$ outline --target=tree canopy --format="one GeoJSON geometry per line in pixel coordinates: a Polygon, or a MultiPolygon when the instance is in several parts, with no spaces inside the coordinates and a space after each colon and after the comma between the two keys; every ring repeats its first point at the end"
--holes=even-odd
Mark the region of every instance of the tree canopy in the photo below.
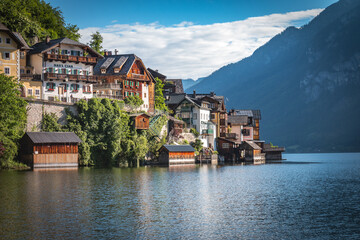
{"type": "Polygon", "coordinates": [[[164,84],[161,79],[157,78],[155,78],[156,83],[155,86],[155,109],[167,111],[168,109],[165,103],[165,99],[163,95],[163,92],[164,84]]]}
{"type": "Polygon", "coordinates": [[[103,49],[102,45],[103,41],[103,36],[102,38],[101,34],[97,31],[91,35],[91,40],[88,44],[89,46],[99,53],[103,53],[103,49]]]}
{"type": "Polygon", "coordinates": [[[65,37],[78,41],[80,37],[79,28],[75,25],[66,23],[61,11],[58,7],[54,7],[42,0],[0,0],[0,21],[8,27],[11,31],[20,32],[28,44],[32,45],[34,42],[33,38],[36,37],[43,41],[48,35],[53,39],[65,37]]]}
{"type": "Polygon", "coordinates": [[[20,86],[14,78],[6,76],[6,75],[0,73],[0,144],[1,148],[0,153],[0,168],[9,168],[13,167],[15,163],[14,160],[17,154],[18,148],[18,142],[23,135],[26,124],[27,117],[26,115],[27,111],[26,108],[27,104],[25,100],[20,97],[20,86]]]}

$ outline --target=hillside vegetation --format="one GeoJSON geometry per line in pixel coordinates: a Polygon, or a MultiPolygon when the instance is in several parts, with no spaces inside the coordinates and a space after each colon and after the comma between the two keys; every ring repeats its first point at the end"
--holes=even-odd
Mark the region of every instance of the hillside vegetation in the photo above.
{"type": "Polygon", "coordinates": [[[37,37],[43,41],[48,35],[53,39],[64,37],[70,38],[74,40],[79,40],[80,34],[78,33],[79,29],[76,25],[66,23],[60,9],[52,6],[44,1],[40,0],[0,0],[0,21],[12,31],[21,33],[25,40],[31,45],[34,43],[34,38],[37,37]]]}

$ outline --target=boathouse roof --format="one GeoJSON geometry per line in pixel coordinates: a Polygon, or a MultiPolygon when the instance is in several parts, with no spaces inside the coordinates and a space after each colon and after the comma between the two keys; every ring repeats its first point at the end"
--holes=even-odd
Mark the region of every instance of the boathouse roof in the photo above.
{"type": "Polygon", "coordinates": [[[195,149],[190,145],[165,145],[162,147],[166,149],[170,152],[195,152],[195,149]]]}
{"type": "Polygon", "coordinates": [[[47,143],[79,143],[83,142],[81,140],[75,133],[71,132],[26,132],[25,135],[27,135],[32,142],[35,143],[41,144],[42,143],[46,144],[47,143]]]}
{"type": "Polygon", "coordinates": [[[261,147],[255,143],[251,141],[245,141],[245,143],[249,145],[252,149],[257,150],[261,150],[261,147]]]}

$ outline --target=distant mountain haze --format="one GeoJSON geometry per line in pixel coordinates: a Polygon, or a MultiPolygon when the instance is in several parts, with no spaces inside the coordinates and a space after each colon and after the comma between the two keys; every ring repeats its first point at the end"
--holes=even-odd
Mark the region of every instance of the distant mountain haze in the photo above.
{"type": "Polygon", "coordinates": [[[223,95],[227,97],[226,108],[252,109],[262,109],[262,119],[260,129],[261,138],[274,144],[287,147],[287,152],[337,152],[360,151],[360,78],[360,0],[341,0],[327,8],[308,24],[299,29],[290,27],[280,34],[271,39],[268,43],[256,50],[253,55],[238,62],[224,66],[186,90],[191,93],[195,88],[198,93],[215,91],[217,95],[223,95]]]}

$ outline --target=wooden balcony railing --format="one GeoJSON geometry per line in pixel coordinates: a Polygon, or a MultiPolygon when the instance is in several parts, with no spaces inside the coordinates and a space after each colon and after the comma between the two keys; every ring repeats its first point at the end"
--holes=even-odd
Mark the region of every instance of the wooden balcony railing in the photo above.
{"type": "Polygon", "coordinates": [[[122,96],[116,95],[103,94],[99,94],[97,93],[95,97],[100,98],[105,98],[118,100],[122,100],[123,98],[122,96]]]}
{"type": "Polygon", "coordinates": [[[85,81],[95,83],[97,82],[95,77],[93,76],[82,75],[64,74],[49,73],[45,73],[44,75],[44,79],[45,81],[52,80],[60,80],[77,81],[85,81]]]}
{"type": "Polygon", "coordinates": [[[94,85],[94,89],[96,90],[103,89],[120,90],[121,90],[121,84],[109,83],[104,83],[106,84],[102,83],[104,84],[98,84],[94,85]]]}
{"type": "Polygon", "coordinates": [[[45,54],[45,60],[49,60],[66,61],[75,62],[88,63],[93,64],[97,62],[97,58],[95,57],[90,57],[76,56],[68,55],[50,54],[45,54]]]}
{"type": "Polygon", "coordinates": [[[142,80],[146,80],[146,75],[136,74],[132,73],[131,76],[131,78],[136,79],[142,80]]]}
{"type": "Polygon", "coordinates": [[[41,80],[41,75],[39,74],[20,74],[20,79],[23,80],[41,80]]]}

